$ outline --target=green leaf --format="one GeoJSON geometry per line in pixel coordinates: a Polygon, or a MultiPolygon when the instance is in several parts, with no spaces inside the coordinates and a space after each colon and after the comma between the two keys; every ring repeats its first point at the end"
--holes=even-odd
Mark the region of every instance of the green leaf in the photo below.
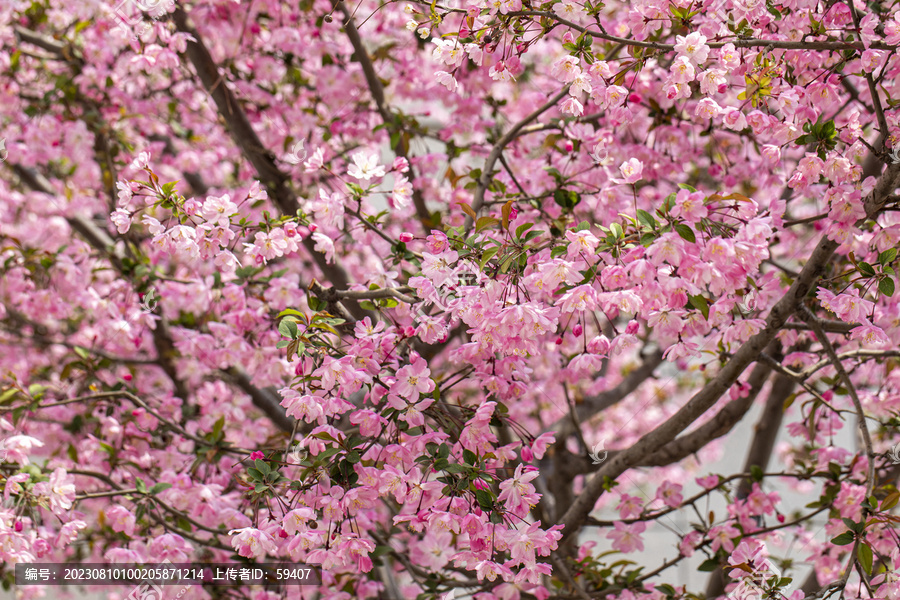
{"type": "Polygon", "coordinates": [[[871,277],[875,277],[876,273],[872,265],[864,261],[860,261],[857,265],[860,272],[865,275],[871,277]]]}
{"type": "Polygon", "coordinates": [[[852,520],[847,518],[843,518],[842,520],[845,525],[852,531],[859,533],[863,530],[864,526],[864,522],[857,523],[852,520]]]}
{"type": "Polygon", "coordinates": [[[703,296],[701,295],[689,296],[690,304],[695,308],[701,311],[705,319],[709,319],[709,301],[703,296]]]}
{"type": "Polygon", "coordinates": [[[750,467],[750,471],[752,479],[757,482],[762,481],[764,474],[762,468],[758,465],[753,465],[750,467]]]}
{"type": "Polygon", "coordinates": [[[484,216],[477,219],[475,231],[478,233],[485,229],[492,227],[501,223],[497,218],[484,216]]]}
{"type": "Polygon", "coordinates": [[[212,435],[213,439],[220,439],[225,424],[225,420],[224,416],[218,419],[214,424],[212,431],[212,435]]]}
{"type": "Polygon", "coordinates": [[[167,489],[173,486],[171,483],[161,482],[152,486],[149,491],[149,495],[154,495],[167,489]]]}
{"type": "Polygon", "coordinates": [[[560,206],[567,209],[573,209],[581,200],[580,195],[576,192],[569,190],[556,190],[553,195],[555,202],[560,206]]]}
{"type": "Polygon", "coordinates": [[[891,263],[896,259],[898,252],[897,248],[890,248],[879,254],[878,261],[881,265],[885,265],[891,263]]]}
{"type": "Polygon", "coordinates": [[[480,507],[484,510],[492,510],[493,506],[493,497],[491,493],[486,490],[480,489],[476,489],[476,499],[480,507]]]}
{"type": "Polygon", "coordinates": [[[687,184],[682,183],[678,183],[680,184],[677,184],[680,189],[684,189],[689,191],[689,192],[693,193],[697,191],[695,188],[687,184]]]}
{"type": "Polygon", "coordinates": [[[278,330],[283,336],[291,339],[295,339],[297,335],[298,329],[296,322],[292,319],[286,318],[279,323],[278,330]]]}
{"type": "Polygon", "coordinates": [[[696,238],[694,232],[691,227],[683,223],[674,223],[674,228],[680,237],[691,243],[696,243],[696,238]]]}
{"type": "Polygon", "coordinates": [[[840,546],[851,544],[856,539],[853,533],[848,531],[841,534],[832,539],[831,542],[836,545],[842,545],[840,546]]]}
{"type": "Polygon", "coordinates": [[[648,212],[639,208],[637,211],[637,217],[640,222],[650,228],[656,229],[657,223],[654,217],[648,212]]]}
{"type": "Polygon", "coordinates": [[[893,295],[895,290],[895,284],[892,278],[886,277],[879,281],[878,288],[881,293],[882,294],[889,297],[893,295]]]}
{"type": "Polygon", "coordinates": [[[857,556],[860,564],[866,572],[866,573],[870,575],[872,574],[873,560],[873,552],[869,545],[865,543],[861,543],[858,547],[857,556]]]}
{"type": "Polygon", "coordinates": [[[264,476],[262,472],[258,469],[251,467],[249,468],[248,469],[248,473],[253,479],[260,480],[264,479],[264,476]]]}
{"type": "Polygon", "coordinates": [[[654,588],[667,596],[674,596],[676,592],[675,588],[668,584],[662,584],[654,588]]]}
{"type": "Polygon", "coordinates": [[[515,236],[519,239],[523,234],[523,233],[535,225],[532,223],[526,223],[519,226],[515,231],[515,236]]]}
{"type": "Polygon", "coordinates": [[[146,493],[147,491],[146,485],[142,479],[138,478],[136,478],[135,483],[135,488],[141,493],[146,493]]]}
{"type": "Polygon", "coordinates": [[[884,512],[889,510],[896,506],[900,500],[900,491],[895,491],[887,495],[882,502],[881,507],[881,511],[884,512]]]}
{"type": "Polygon", "coordinates": [[[479,266],[483,270],[488,261],[500,250],[500,246],[493,246],[485,250],[479,262],[479,266]]]}
{"type": "Polygon", "coordinates": [[[718,560],[711,558],[703,562],[698,568],[699,571],[704,572],[711,572],[716,570],[719,566],[718,560]]]}
{"type": "Polygon", "coordinates": [[[590,224],[589,222],[585,220],[586,221],[582,221],[572,230],[576,233],[582,231],[591,229],[590,228],[590,224]]]}

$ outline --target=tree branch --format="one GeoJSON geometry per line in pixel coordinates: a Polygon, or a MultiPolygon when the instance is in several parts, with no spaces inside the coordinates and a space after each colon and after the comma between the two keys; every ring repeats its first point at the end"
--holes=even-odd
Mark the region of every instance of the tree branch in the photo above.
{"type": "MultiPolygon", "coordinates": [[[[484,204],[484,198],[486,191],[492,180],[492,170],[504,149],[517,135],[519,131],[542,114],[556,105],[568,92],[570,84],[567,84],[564,88],[551,97],[547,102],[514,125],[497,141],[486,160],[477,184],[476,190],[473,197],[472,209],[477,215],[484,204]]],[[[465,228],[467,232],[472,228],[473,220],[469,215],[466,220],[465,228]]]]}
{"type": "MultiPolygon", "coordinates": [[[[289,185],[289,177],[278,168],[271,153],[264,148],[237,99],[225,83],[224,79],[198,31],[188,23],[188,15],[179,6],[172,15],[178,30],[193,37],[187,41],[185,54],[192,63],[203,86],[212,98],[220,114],[227,124],[233,140],[253,166],[275,203],[285,215],[295,215],[300,207],[296,197],[289,185]]],[[[328,281],[336,288],[345,289],[349,286],[348,276],[340,266],[329,264],[323,254],[315,250],[315,241],[308,235],[302,243],[328,281]]],[[[355,304],[351,304],[349,309],[359,320],[368,314],[355,304]]]]}
{"type": "MultiPolygon", "coordinates": [[[[386,103],[383,85],[375,70],[374,65],[369,55],[353,20],[352,15],[344,2],[339,0],[338,6],[344,17],[344,28],[353,47],[357,58],[363,70],[364,75],[379,114],[391,132],[398,134],[397,142],[391,146],[396,155],[405,158],[409,162],[409,156],[401,135],[402,129],[397,117],[390,112],[386,103]]],[[[433,226],[432,217],[426,206],[421,190],[413,185],[413,203],[419,220],[428,232],[433,226]]],[[[413,168],[410,163],[410,182],[414,181],[415,177],[413,168]]]]}

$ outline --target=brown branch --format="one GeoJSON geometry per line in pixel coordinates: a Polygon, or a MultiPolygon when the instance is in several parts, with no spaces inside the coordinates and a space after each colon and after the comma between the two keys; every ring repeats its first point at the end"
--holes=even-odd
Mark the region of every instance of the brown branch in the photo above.
{"type": "MultiPolygon", "coordinates": [[[[542,114],[556,105],[568,92],[570,84],[567,84],[564,88],[551,97],[547,102],[511,127],[496,143],[485,161],[473,198],[472,209],[477,215],[484,204],[484,196],[492,180],[492,174],[493,168],[506,146],[514,139],[522,129],[542,114]]],[[[465,228],[467,232],[471,229],[473,222],[471,217],[467,216],[465,228]]]]}
{"type": "MultiPolygon", "coordinates": [[[[764,409],[755,427],[755,431],[743,469],[743,473],[752,473],[753,466],[765,471],[774,448],[775,442],[782,423],[784,412],[784,403],[794,389],[795,383],[791,378],[778,374],[774,378],[771,390],[764,409]]],[[[710,576],[707,586],[706,593],[706,598],[714,598],[722,595],[725,589],[726,577],[725,569],[716,569],[710,576]]],[[[742,500],[748,497],[752,489],[752,478],[745,477],[740,480],[736,494],[737,498],[742,500]]]]}
{"type": "Polygon", "coordinates": [[[679,461],[699,451],[711,441],[719,438],[729,433],[738,422],[746,415],[771,373],[771,368],[764,364],[758,362],[747,380],[751,389],[746,397],[736,399],[728,403],[710,420],[682,437],[678,437],[644,459],[640,461],[640,466],[665,466],[679,461]]]}
{"type": "MultiPolygon", "coordinates": [[[[657,351],[644,359],[643,363],[631,372],[615,387],[591,397],[586,398],[576,406],[575,416],[577,420],[583,422],[621,401],[634,391],[645,381],[652,376],[654,371],[662,362],[662,353],[657,351]]],[[[574,433],[574,428],[568,416],[559,420],[545,431],[550,432],[555,432],[557,441],[563,440],[574,433]]]]}
{"type": "Polygon", "coordinates": [[[846,387],[858,416],[858,425],[864,443],[868,461],[866,498],[872,495],[875,479],[875,456],[871,438],[866,420],[866,416],[854,385],[835,350],[826,333],[819,325],[817,317],[805,306],[800,304],[799,309],[800,315],[813,329],[819,342],[823,347],[841,379],[846,387]]]}
{"type": "MultiPolygon", "coordinates": [[[[658,448],[668,443],[713,405],[736,381],[749,364],[756,360],[786,322],[796,311],[824,271],[839,245],[825,235],[821,238],[799,275],[785,294],[774,306],[767,317],[765,327],[740,347],[714,378],[669,419],[644,436],[632,446],[604,463],[601,468],[585,485],[584,490],[558,522],[564,526],[563,542],[578,531],[604,490],[605,478],[615,479],[630,468],[634,467],[658,448]]],[[[883,173],[872,192],[865,199],[866,217],[870,219],[876,216],[900,180],[900,164],[891,164],[883,173]]]]}
{"type": "Polygon", "coordinates": [[[286,415],[285,410],[281,405],[277,395],[272,391],[255,387],[252,383],[251,377],[239,366],[232,366],[225,371],[240,389],[249,395],[254,405],[258,408],[278,427],[283,431],[291,434],[294,430],[294,421],[286,415]]]}
{"type": "MultiPolygon", "coordinates": [[[[201,35],[188,21],[188,15],[179,6],[172,15],[178,30],[193,37],[187,43],[185,54],[193,65],[200,81],[213,100],[220,115],[226,123],[233,140],[254,168],[275,203],[284,215],[295,215],[299,208],[297,197],[289,185],[289,176],[276,166],[273,154],[265,149],[234,94],[227,86],[201,35]]],[[[325,255],[315,250],[315,243],[311,236],[306,236],[302,243],[328,281],[339,290],[349,288],[349,278],[341,266],[328,263],[325,255]]],[[[352,302],[348,308],[358,320],[364,318],[368,313],[352,302]]]]}
{"type": "MultiPolygon", "coordinates": [[[[343,1],[339,0],[338,6],[344,17],[344,29],[354,49],[354,53],[363,70],[363,73],[378,112],[390,132],[397,134],[398,138],[396,143],[391,146],[396,155],[405,158],[409,162],[409,156],[402,137],[402,127],[397,116],[391,113],[386,102],[383,85],[375,70],[373,62],[367,51],[349,10],[343,1]]],[[[431,215],[426,206],[421,190],[413,185],[413,203],[419,220],[428,232],[434,225],[431,215]]],[[[415,178],[415,173],[410,163],[409,179],[412,183],[415,178]]]]}
{"type": "MultiPolygon", "coordinates": [[[[737,48],[766,48],[792,50],[821,50],[840,51],[850,49],[865,50],[866,48],[861,42],[839,41],[834,40],[822,41],[799,41],[752,39],[737,39],[720,42],[711,42],[707,44],[711,49],[720,48],[730,43],[737,48]]],[[[516,11],[508,13],[508,16],[534,16],[550,19],[575,30],[586,33],[594,38],[618,43],[627,46],[642,47],[667,52],[674,50],[674,44],[635,40],[615,36],[599,31],[593,31],[560,17],[554,13],[547,11],[516,11]]],[[[875,49],[893,49],[897,47],[880,42],[874,42],[867,47],[875,49]]]]}

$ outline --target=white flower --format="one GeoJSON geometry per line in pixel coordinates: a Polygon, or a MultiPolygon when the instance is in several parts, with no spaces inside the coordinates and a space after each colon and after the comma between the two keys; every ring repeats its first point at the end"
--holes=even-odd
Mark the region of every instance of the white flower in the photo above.
{"type": "Polygon", "coordinates": [[[376,154],[367,154],[364,152],[358,152],[352,156],[353,163],[348,170],[349,175],[357,179],[369,181],[374,177],[382,177],[386,174],[383,166],[378,165],[378,158],[376,154]]]}
{"type": "Polygon", "coordinates": [[[698,32],[690,33],[687,37],[681,36],[676,36],[677,44],[673,47],[679,54],[687,57],[696,64],[703,63],[708,57],[710,49],[705,43],[707,38],[698,32]]]}

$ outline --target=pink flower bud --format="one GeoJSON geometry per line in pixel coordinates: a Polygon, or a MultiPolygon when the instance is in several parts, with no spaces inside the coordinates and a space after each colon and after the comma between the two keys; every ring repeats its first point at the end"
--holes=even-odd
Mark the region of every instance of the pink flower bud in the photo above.
{"type": "Polygon", "coordinates": [[[309,225],[309,230],[311,233],[316,231],[318,228],[317,224],[313,223],[309,225]]]}
{"type": "Polygon", "coordinates": [[[580,337],[581,336],[583,332],[583,328],[581,324],[579,323],[580,324],[576,324],[573,328],[573,333],[576,337],[580,337]]]}
{"type": "Polygon", "coordinates": [[[563,341],[563,339],[562,337],[558,337],[555,342],[556,345],[562,345],[563,341]]]}
{"type": "Polygon", "coordinates": [[[20,532],[24,529],[24,525],[22,521],[17,520],[15,523],[14,528],[16,532],[20,532]]]}
{"type": "Polygon", "coordinates": [[[610,340],[604,335],[600,335],[590,340],[587,345],[587,349],[591,354],[600,355],[607,355],[610,348],[610,340]]]}
{"type": "Polygon", "coordinates": [[[530,447],[526,446],[522,448],[521,453],[522,460],[525,462],[530,462],[534,460],[534,455],[530,447]]]}
{"type": "Polygon", "coordinates": [[[403,157],[397,157],[393,162],[392,169],[398,171],[402,173],[406,173],[409,169],[409,163],[407,159],[403,157]]]}
{"type": "Polygon", "coordinates": [[[400,234],[399,239],[400,242],[407,243],[413,240],[414,238],[413,234],[408,232],[404,232],[400,234]]]}
{"type": "Polygon", "coordinates": [[[632,93],[628,95],[627,101],[630,103],[634,103],[636,104],[641,102],[642,101],[642,97],[640,94],[636,93],[632,93]]]}
{"type": "Polygon", "coordinates": [[[259,451],[255,451],[250,454],[249,458],[254,461],[256,460],[260,460],[264,459],[265,456],[263,452],[259,451]]]}
{"type": "Polygon", "coordinates": [[[639,327],[638,321],[632,319],[627,325],[625,332],[626,334],[633,335],[637,334],[639,327]]]}
{"type": "Polygon", "coordinates": [[[133,377],[131,373],[127,373],[123,375],[123,379],[126,381],[132,381],[133,377]]]}
{"type": "Polygon", "coordinates": [[[289,537],[289,535],[283,528],[281,529],[280,529],[278,534],[280,538],[285,538],[289,537]]]}
{"type": "Polygon", "coordinates": [[[515,220],[518,214],[518,210],[515,208],[511,208],[510,215],[509,217],[511,221],[515,220]]]}
{"type": "Polygon", "coordinates": [[[562,42],[564,43],[575,44],[576,40],[575,36],[571,30],[569,30],[563,35],[562,42]]]}

